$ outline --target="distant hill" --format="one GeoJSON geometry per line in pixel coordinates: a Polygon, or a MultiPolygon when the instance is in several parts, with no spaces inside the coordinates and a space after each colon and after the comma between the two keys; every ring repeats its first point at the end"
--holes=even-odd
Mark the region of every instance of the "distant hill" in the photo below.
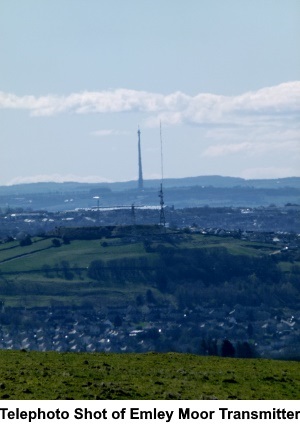
{"type": "MultiPolygon", "coordinates": [[[[223,188],[241,187],[264,188],[282,188],[287,187],[296,188],[300,188],[300,177],[295,177],[275,179],[258,179],[248,180],[236,177],[228,177],[213,175],[215,176],[204,176],[181,178],[171,178],[163,180],[166,187],[184,187],[199,186],[223,188]]],[[[160,182],[159,180],[150,180],[145,182],[145,186],[148,187],[158,186],[160,182]]]]}
{"type": "MultiPolygon", "coordinates": [[[[216,175],[204,176],[178,178],[168,178],[164,179],[164,186],[168,188],[179,187],[188,187],[199,186],[223,188],[242,187],[276,189],[283,188],[295,188],[300,189],[300,177],[292,177],[273,179],[245,179],[237,177],[222,176],[216,175]]],[[[82,191],[101,188],[101,192],[105,191],[116,191],[137,189],[137,181],[133,180],[132,181],[116,182],[90,183],[68,182],[59,183],[55,182],[44,182],[25,184],[21,184],[6,186],[0,186],[0,195],[16,194],[46,193],[74,191],[82,191]]],[[[161,180],[159,179],[149,180],[144,181],[144,188],[159,188],[161,180]]]]}
{"type": "MultiPolygon", "coordinates": [[[[215,207],[266,206],[270,205],[283,206],[287,203],[300,205],[300,177],[295,177],[275,179],[262,179],[248,180],[240,178],[219,176],[197,176],[199,177],[176,178],[164,178],[165,198],[165,205],[177,207],[175,208],[196,207],[207,205],[215,207]]],[[[93,197],[100,196],[100,206],[132,205],[159,205],[158,192],[161,180],[156,180],[144,180],[144,190],[137,189],[137,181],[106,183],[89,183],[67,182],[62,183],[46,182],[5,186],[0,186],[0,208],[9,208],[21,207],[25,209],[57,211],[96,206],[96,201],[93,197]]]]}

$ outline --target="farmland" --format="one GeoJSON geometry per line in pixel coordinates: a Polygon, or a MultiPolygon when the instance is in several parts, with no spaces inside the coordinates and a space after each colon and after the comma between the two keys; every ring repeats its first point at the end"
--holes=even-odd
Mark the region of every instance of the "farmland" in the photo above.
{"type": "MultiPolygon", "coordinates": [[[[108,237],[90,240],[80,239],[68,240],[66,244],[60,239],[55,239],[59,242],[53,245],[54,237],[33,237],[29,246],[20,246],[18,241],[0,244],[0,277],[1,297],[8,305],[21,306],[26,294],[26,306],[43,306],[50,305],[53,298],[63,302],[86,301],[98,294],[107,294],[108,290],[112,296],[114,290],[119,292],[118,299],[128,304],[137,293],[156,286],[159,269],[163,266],[164,257],[169,252],[175,253],[183,262],[185,253],[195,254],[199,249],[211,252],[222,249],[230,256],[242,257],[259,261],[263,258],[280,251],[280,244],[250,242],[230,237],[219,237],[214,235],[192,234],[185,232],[170,231],[162,236],[157,231],[153,234],[148,227],[146,232],[141,229],[133,235],[131,229],[124,229],[120,235],[120,228],[108,237]],[[92,265],[97,261],[101,266],[101,274],[92,276],[92,265]]],[[[168,267],[172,266],[172,257],[165,263],[168,267]]],[[[290,270],[291,266],[285,265],[283,269],[290,270]]],[[[156,288],[156,292],[159,296],[162,292],[156,288]]],[[[297,261],[293,266],[297,267],[297,261]]]]}

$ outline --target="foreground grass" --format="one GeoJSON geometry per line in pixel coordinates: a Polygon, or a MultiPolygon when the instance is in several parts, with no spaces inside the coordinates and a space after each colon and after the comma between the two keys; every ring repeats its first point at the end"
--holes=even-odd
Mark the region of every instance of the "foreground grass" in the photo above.
{"type": "Polygon", "coordinates": [[[37,400],[72,399],[82,400],[95,399],[133,399],[137,400],[150,399],[179,399],[183,400],[198,399],[275,399],[279,400],[300,399],[300,364],[296,362],[254,359],[230,359],[214,357],[202,357],[193,355],[172,353],[162,354],[157,353],[139,354],[70,353],[7,351],[0,351],[0,399],[33,399],[37,400]]]}

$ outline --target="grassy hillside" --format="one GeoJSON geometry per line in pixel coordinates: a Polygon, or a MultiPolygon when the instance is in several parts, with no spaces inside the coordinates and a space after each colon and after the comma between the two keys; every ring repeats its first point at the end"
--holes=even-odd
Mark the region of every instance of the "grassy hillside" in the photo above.
{"type": "MultiPolygon", "coordinates": [[[[261,260],[279,249],[277,245],[244,241],[231,237],[220,237],[171,231],[163,235],[155,229],[138,230],[133,232],[131,228],[118,229],[104,237],[92,240],[76,239],[76,234],[80,236],[82,230],[75,229],[68,233],[72,238],[66,245],[60,237],[58,246],[53,245],[53,238],[33,238],[30,246],[20,246],[18,241],[0,244],[0,297],[9,306],[23,306],[26,296],[26,307],[51,305],[52,300],[59,301],[64,304],[75,304],[80,305],[82,301],[94,300],[95,296],[105,296],[108,304],[112,304],[117,300],[119,305],[125,305],[135,300],[136,294],[144,294],[147,289],[154,288],[158,298],[163,294],[168,301],[171,297],[165,294],[171,292],[159,287],[161,272],[173,282],[173,278],[182,283],[186,280],[194,282],[199,278],[204,279],[206,274],[198,268],[207,259],[207,268],[213,259],[218,260],[220,266],[220,258],[224,256],[234,261],[238,258],[261,260]],[[92,273],[93,263],[97,270],[92,273]],[[185,279],[184,269],[187,273],[185,279]]],[[[228,262],[224,261],[224,267],[218,267],[221,276],[227,269],[228,262]]],[[[291,270],[291,265],[279,266],[279,270],[291,270]]]]}
{"type": "MultiPolygon", "coordinates": [[[[256,287],[261,283],[278,284],[278,279],[291,273],[293,278],[281,281],[297,283],[299,267],[298,257],[289,258],[279,253],[281,244],[251,242],[232,237],[224,237],[173,231],[163,234],[156,227],[140,227],[134,230],[130,227],[118,227],[110,231],[105,230],[105,237],[99,230],[77,229],[64,230],[59,238],[33,238],[31,245],[21,247],[18,241],[0,244],[0,299],[5,300],[6,306],[23,306],[26,298],[26,307],[51,305],[53,300],[69,305],[90,301],[95,305],[95,297],[104,296],[108,304],[126,305],[134,300],[138,294],[144,294],[148,288],[154,288],[158,300],[162,294],[165,300],[170,300],[179,285],[200,283],[206,286],[221,285],[232,280],[247,280],[248,285],[256,278],[256,287]],[[98,239],[91,239],[94,234],[98,235],[98,239]],[[67,234],[71,239],[65,241],[67,234]],[[89,235],[89,241],[83,235],[89,235]]],[[[239,284],[239,290],[247,288],[239,284]]],[[[298,294],[295,289],[294,296],[298,294]]]]}
{"type": "Polygon", "coordinates": [[[0,399],[34,399],[38,400],[71,399],[85,400],[92,399],[134,399],[138,400],[149,399],[180,399],[184,400],[215,399],[275,399],[279,400],[300,399],[300,363],[264,360],[229,359],[214,357],[201,357],[188,354],[177,354],[173,353],[161,354],[152,353],[142,354],[57,353],[51,352],[47,353],[15,351],[0,351],[0,399]]]}

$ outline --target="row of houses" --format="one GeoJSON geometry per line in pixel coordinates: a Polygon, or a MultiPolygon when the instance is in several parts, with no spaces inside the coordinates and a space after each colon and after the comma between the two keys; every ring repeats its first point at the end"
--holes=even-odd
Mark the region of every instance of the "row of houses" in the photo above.
{"type": "MultiPolygon", "coordinates": [[[[9,211],[5,213],[0,213],[0,240],[10,236],[15,237],[20,233],[35,235],[49,232],[59,226],[80,227],[115,225],[152,224],[159,224],[159,207],[129,207],[119,208],[83,209],[57,212],[37,211],[30,212],[18,211],[9,211]]],[[[179,228],[190,227],[195,227],[207,229],[218,229],[226,231],[261,232],[271,231],[275,232],[300,233],[300,206],[294,210],[287,208],[272,207],[246,208],[216,208],[204,207],[177,209],[170,207],[165,207],[165,214],[168,225],[179,228]]]]}
{"type": "MultiPolygon", "coordinates": [[[[140,306],[130,306],[124,309],[96,310],[79,308],[75,310],[71,308],[27,309],[20,309],[18,322],[6,317],[6,323],[0,324],[0,349],[17,349],[65,352],[119,352],[176,351],[181,352],[202,353],[201,344],[203,340],[215,341],[219,343],[228,338],[234,345],[240,342],[249,342],[258,356],[270,358],[281,358],[300,355],[300,310],[292,315],[290,310],[271,311],[264,306],[254,307],[236,306],[232,309],[225,305],[220,308],[207,308],[199,306],[195,309],[178,310],[169,306],[165,307],[144,305],[140,306]]],[[[9,314],[10,310],[4,311],[9,314]]]]}

